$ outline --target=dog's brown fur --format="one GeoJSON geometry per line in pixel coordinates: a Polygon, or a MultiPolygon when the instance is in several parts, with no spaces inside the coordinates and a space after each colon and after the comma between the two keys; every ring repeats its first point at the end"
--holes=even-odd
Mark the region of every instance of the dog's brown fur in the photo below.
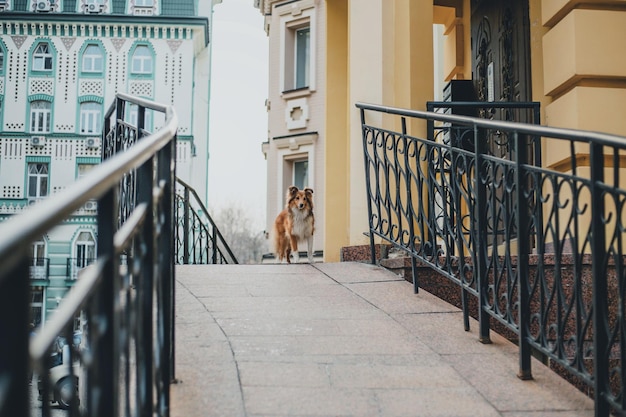
{"type": "Polygon", "coordinates": [[[300,191],[296,186],[290,186],[286,194],[286,204],[285,208],[277,217],[274,223],[274,240],[276,257],[279,262],[285,261],[291,263],[290,256],[293,252],[295,262],[299,261],[298,246],[298,241],[307,241],[307,253],[309,262],[313,263],[313,236],[315,228],[315,224],[313,210],[313,190],[307,187],[300,191]]]}

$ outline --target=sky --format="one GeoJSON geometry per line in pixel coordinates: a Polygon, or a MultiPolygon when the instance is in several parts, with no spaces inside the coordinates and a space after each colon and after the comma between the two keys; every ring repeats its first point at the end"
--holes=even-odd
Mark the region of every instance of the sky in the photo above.
{"type": "Polygon", "coordinates": [[[209,124],[209,185],[208,190],[209,210],[214,218],[222,208],[234,206],[243,208],[255,227],[265,230],[266,196],[266,162],[261,149],[261,143],[267,140],[267,115],[265,104],[268,88],[268,39],[264,30],[264,19],[259,9],[253,7],[253,0],[224,0],[221,4],[215,5],[213,14],[211,88],[209,124]]]}

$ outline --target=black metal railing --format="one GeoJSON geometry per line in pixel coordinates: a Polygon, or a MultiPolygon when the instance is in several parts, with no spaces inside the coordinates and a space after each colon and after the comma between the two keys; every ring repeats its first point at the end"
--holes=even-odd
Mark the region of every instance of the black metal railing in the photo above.
{"type": "Polygon", "coordinates": [[[0,224],[0,332],[6,339],[0,345],[0,417],[32,415],[28,375],[33,371],[41,377],[42,416],[51,416],[49,398],[55,398],[68,409],[67,416],[107,417],[126,415],[169,416],[169,386],[174,376],[174,203],[176,134],[178,122],[174,108],[119,93],[106,114],[103,142],[105,149],[103,162],[72,185],[0,224]],[[38,333],[29,338],[29,273],[31,244],[92,199],[98,202],[97,261],[85,269],[52,316],[38,333]],[[69,383],[59,390],[53,384],[50,372],[55,345],[63,358],[69,383]],[[147,108],[164,114],[164,124],[154,135],[143,131],[141,121],[147,108]],[[139,121],[135,127],[124,120],[124,111],[130,105],[138,106],[139,121]],[[75,318],[80,314],[85,317],[82,333],[76,338],[72,335],[75,318]],[[67,340],[62,349],[59,340],[67,340]]]}
{"type": "Polygon", "coordinates": [[[80,257],[82,258],[67,258],[66,273],[66,280],[71,281],[75,281],[78,277],[79,272],[88,266],[94,263],[97,260],[94,258],[86,258],[80,257]]]}
{"type": "Polygon", "coordinates": [[[480,341],[488,343],[491,319],[517,336],[519,345],[519,378],[531,378],[531,353],[535,351],[590,387],[595,395],[595,416],[626,415],[625,361],[626,357],[626,323],[623,307],[626,303],[626,189],[623,184],[626,171],[626,138],[606,134],[393,108],[375,105],[357,104],[361,114],[372,262],[375,262],[374,242],[376,237],[406,252],[411,258],[414,286],[418,290],[417,263],[428,266],[461,287],[465,324],[468,329],[468,297],[476,297],[480,341]],[[437,137],[421,137],[414,132],[425,127],[428,122],[446,129],[452,140],[444,141],[437,137]],[[532,155],[531,149],[542,150],[541,158],[532,155]],[[471,138],[467,146],[462,145],[467,137],[471,138]]]}
{"type": "Polygon", "coordinates": [[[175,213],[176,224],[175,228],[176,236],[175,240],[176,248],[176,263],[181,264],[238,264],[237,260],[209,213],[194,189],[182,180],[177,178],[175,213]]]}

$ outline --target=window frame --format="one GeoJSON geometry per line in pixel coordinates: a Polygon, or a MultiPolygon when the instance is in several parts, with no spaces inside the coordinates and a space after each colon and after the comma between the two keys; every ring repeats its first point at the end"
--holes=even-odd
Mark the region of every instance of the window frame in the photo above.
{"type": "Polygon", "coordinates": [[[101,122],[102,120],[102,107],[101,103],[94,101],[85,101],[80,103],[79,110],[79,133],[82,135],[100,135],[102,130],[101,122]],[[94,125],[92,129],[87,130],[87,126],[94,125]]]}
{"type": "Polygon", "coordinates": [[[308,168],[309,163],[308,156],[303,158],[297,159],[292,160],[291,164],[292,176],[293,177],[292,184],[296,186],[300,189],[303,189],[309,186],[309,166],[308,168]],[[297,168],[298,164],[305,164],[304,175],[301,182],[298,178],[298,170],[297,168]]]}
{"type": "Polygon", "coordinates": [[[54,54],[52,52],[52,47],[50,42],[41,40],[34,44],[31,60],[31,70],[35,72],[52,72],[54,68],[53,62],[54,58],[54,54]],[[39,49],[45,46],[47,50],[44,52],[39,52],[39,49]],[[42,62],[41,68],[40,66],[39,62],[42,62]]]}
{"type": "Polygon", "coordinates": [[[293,72],[293,89],[296,90],[309,87],[311,54],[310,45],[310,38],[311,30],[310,25],[305,26],[293,29],[294,33],[293,72]],[[305,45],[301,44],[299,34],[306,31],[305,45]],[[301,63],[301,58],[305,61],[301,63]],[[302,50],[304,47],[304,53],[302,50]]]}
{"type": "Polygon", "coordinates": [[[298,15],[294,16],[291,12],[291,8],[287,7],[275,8],[279,13],[280,46],[279,57],[279,73],[278,87],[280,96],[297,90],[299,95],[306,95],[316,91],[317,38],[316,16],[317,8],[313,2],[307,2],[301,5],[303,6],[298,15]],[[296,43],[296,36],[297,32],[308,28],[308,82],[305,82],[306,86],[301,86],[296,84],[296,43]]]}
{"type": "Polygon", "coordinates": [[[101,74],[104,72],[105,64],[105,56],[101,46],[96,43],[88,43],[85,47],[82,54],[81,61],[81,69],[82,73],[87,74],[101,74]],[[98,54],[90,53],[90,51],[98,51],[98,54]]]}
{"type": "Polygon", "coordinates": [[[154,54],[149,45],[143,44],[137,44],[133,49],[131,54],[130,65],[130,74],[133,76],[150,76],[154,74],[155,59],[154,54]],[[137,55],[138,51],[143,51],[145,50],[147,54],[137,55]],[[150,67],[149,69],[146,69],[146,63],[149,63],[150,67]],[[139,63],[139,68],[137,68],[137,63],[139,63]]]}
{"type": "Polygon", "coordinates": [[[50,186],[50,166],[49,162],[36,162],[32,161],[27,163],[26,167],[27,171],[26,176],[26,196],[28,200],[37,200],[49,196],[50,186]],[[45,167],[45,172],[40,172],[39,168],[36,172],[31,172],[31,166],[38,166],[45,167]],[[33,188],[35,189],[35,193],[32,193],[33,188]]]}
{"type": "Polygon", "coordinates": [[[52,102],[45,100],[34,100],[30,102],[29,116],[29,132],[32,134],[46,134],[51,132],[52,122],[52,102]],[[45,107],[38,107],[41,105],[45,105],[45,107]]]}
{"type": "Polygon", "coordinates": [[[97,252],[96,249],[96,241],[93,232],[89,230],[79,230],[73,245],[76,262],[75,265],[79,270],[89,265],[95,261],[97,252]],[[82,239],[83,234],[88,234],[90,239],[82,239]]]}

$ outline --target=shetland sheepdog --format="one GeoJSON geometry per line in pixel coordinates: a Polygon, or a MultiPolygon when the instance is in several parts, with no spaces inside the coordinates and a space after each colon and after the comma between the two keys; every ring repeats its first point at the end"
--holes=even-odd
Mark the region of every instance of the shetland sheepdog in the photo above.
{"type": "Polygon", "coordinates": [[[276,257],[279,262],[284,262],[291,263],[290,254],[293,254],[295,263],[299,262],[298,241],[307,241],[307,247],[308,261],[313,264],[313,236],[315,228],[314,222],[313,203],[313,191],[310,187],[300,190],[295,186],[290,186],[287,191],[286,196],[286,204],[285,208],[276,218],[273,231],[276,257]]]}

